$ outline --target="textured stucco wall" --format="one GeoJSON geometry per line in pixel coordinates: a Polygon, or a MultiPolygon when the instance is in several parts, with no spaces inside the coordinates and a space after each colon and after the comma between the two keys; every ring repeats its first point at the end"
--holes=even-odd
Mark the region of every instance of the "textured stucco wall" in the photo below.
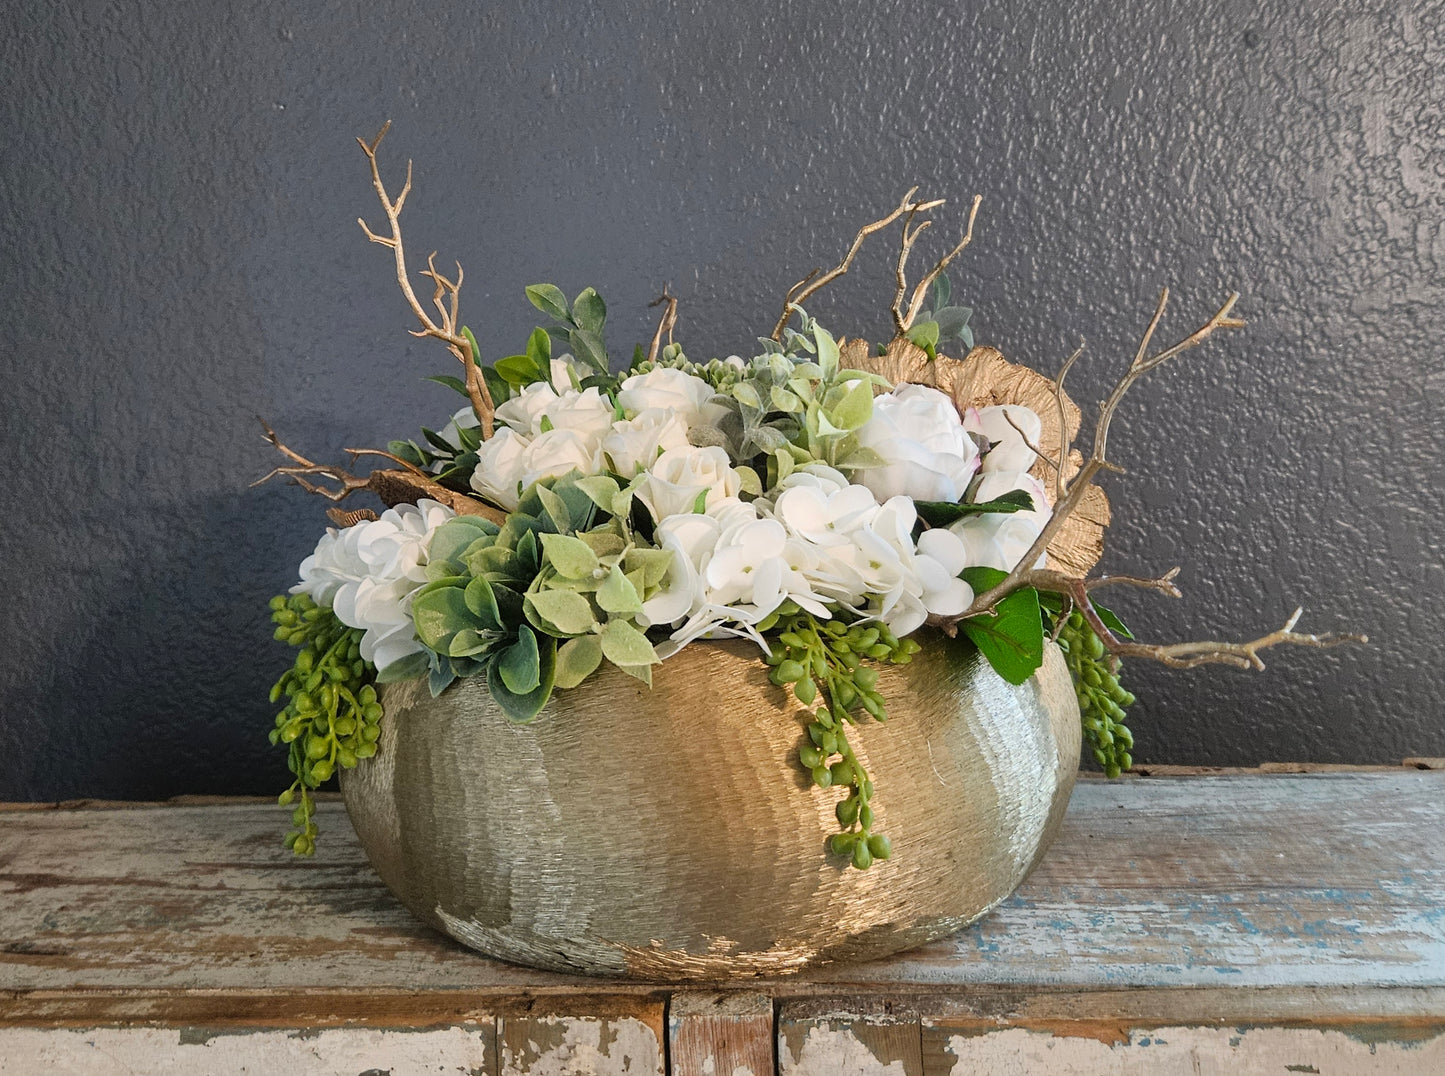
{"type": "MultiPolygon", "coordinates": [[[[647,303],[667,281],[682,298],[681,337],[695,356],[743,350],[769,326],[782,290],[915,182],[956,200],[984,194],[977,242],[956,266],[955,293],[975,306],[979,339],[1048,369],[1086,336],[1076,396],[1094,398],[1126,359],[1161,282],[1176,290],[1169,330],[1182,333],[1233,287],[1252,327],[1141,386],[1116,428],[1117,455],[1133,472],[1109,485],[1117,512],[1108,567],[1152,571],[1183,563],[1184,602],[1129,595],[1120,608],[1155,638],[1265,631],[1303,601],[1307,628],[1363,628],[1376,644],[1344,653],[1280,652],[1266,675],[1130,667],[1141,761],[1245,764],[1271,759],[1390,762],[1408,754],[1441,754],[1445,572],[1441,554],[1445,299],[1445,45],[1440,4],[1310,2],[853,4],[418,4],[53,4],[24,0],[0,13],[0,272],[6,477],[0,544],[0,799],[271,791],[283,772],[265,739],[268,685],[287,659],[262,614],[323,526],[322,505],[287,487],[246,488],[273,463],[252,416],[264,413],[297,446],[322,459],[439,421],[455,398],[419,378],[453,363],[435,344],[413,341],[384,251],[363,242],[354,218],[377,215],[354,137],[396,120],[385,151],[393,177],[413,155],[418,184],[406,211],[411,247],[465,263],[465,311],[491,356],[517,348],[534,321],[521,286],[544,279],[604,291],[616,349],[651,333],[647,303]]],[[[839,332],[886,333],[890,270],[884,245],[811,306],[839,332]]]]}

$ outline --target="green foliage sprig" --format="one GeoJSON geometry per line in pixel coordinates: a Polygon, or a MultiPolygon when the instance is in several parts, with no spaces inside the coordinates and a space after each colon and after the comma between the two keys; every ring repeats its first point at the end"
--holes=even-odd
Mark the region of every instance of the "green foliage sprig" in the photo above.
{"type": "Polygon", "coordinates": [[[817,788],[844,787],[848,792],[834,809],[841,830],[830,839],[833,852],[848,856],[853,867],[866,870],[876,860],[891,857],[891,844],[886,835],[874,832],[873,783],[850,743],[844,726],[871,719],[887,721],[885,698],[876,690],[878,670],[865,662],[907,664],[921,648],[913,639],[898,640],[883,624],[848,623],[836,618],[820,624],[813,615],[788,602],[780,610],[772,625],[764,621],[764,630],[779,630],[766,661],[773,668],[769,678],[777,685],[789,684],[798,702],[811,707],[821,694],[827,702],[817,707],[807,728],[808,740],[799,751],[799,759],[817,788]]]}
{"type": "Polygon", "coordinates": [[[344,626],[330,609],[319,607],[308,595],[276,595],[269,603],[277,639],[299,648],[294,664],[274,685],[269,696],[274,704],[284,695],[287,701],[270,732],[271,744],[289,744],[288,766],[295,780],[277,800],[283,807],[296,803],[286,844],[298,855],[313,854],[317,832],[313,791],[330,779],[338,768],[349,769],[376,754],[383,711],[371,682],[376,669],[359,655],[362,631],[344,626]]]}

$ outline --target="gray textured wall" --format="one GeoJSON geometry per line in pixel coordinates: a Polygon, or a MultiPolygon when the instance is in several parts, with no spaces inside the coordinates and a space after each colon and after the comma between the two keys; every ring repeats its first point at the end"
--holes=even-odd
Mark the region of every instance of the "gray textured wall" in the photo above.
{"type": "MultiPolygon", "coordinates": [[[[1152,638],[1270,629],[1299,601],[1308,627],[1368,630],[1369,650],[1279,653],[1267,674],[1130,667],[1141,761],[1244,764],[1271,759],[1389,762],[1408,754],[1443,754],[1445,577],[1440,544],[1445,246],[1445,45],[1440,4],[1289,2],[880,4],[492,5],[392,0],[360,5],[30,3],[0,14],[0,284],[5,406],[0,655],[0,799],[272,791],[283,762],[265,743],[267,686],[289,657],[270,637],[263,610],[323,527],[322,505],[289,488],[246,488],[273,463],[251,416],[264,413],[296,445],[323,459],[440,421],[455,398],[419,378],[454,364],[435,344],[414,341],[383,250],[364,243],[354,218],[377,215],[354,137],[396,120],[384,152],[393,177],[415,156],[417,188],[406,211],[412,250],[462,259],[467,271],[464,310],[491,356],[516,349],[533,323],[523,284],[597,285],[609,300],[614,348],[650,334],[648,301],[668,281],[682,298],[682,338],[695,356],[741,350],[769,327],[782,291],[914,182],[955,200],[984,195],[978,241],[958,264],[954,291],[975,306],[979,339],[1049,369],[1084,335],[1091,346],[1075,394],[1092,399],[1124,362],[1161,282],[1176,289],[1169,329],[1182,334],[1232,287],[1252,327],[1142,386],[1116,429],[1117,454],[1133,474],[1110,485],[1117,515],[1107,567],[1152,570],[1184,563],[1184,602],[1130,596],[1120,606],[1152,638]]],[[[812,306],[836,330],[884,335],[890,270],[882,247],[812,306]]]]}

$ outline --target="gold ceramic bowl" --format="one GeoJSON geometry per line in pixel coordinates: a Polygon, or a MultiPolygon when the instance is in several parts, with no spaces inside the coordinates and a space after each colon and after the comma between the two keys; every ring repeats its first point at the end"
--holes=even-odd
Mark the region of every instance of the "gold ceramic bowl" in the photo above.
{"type": "Polygon", "coordinates": [[[931,637],[909,666],[883,667],[878,683],[891,717],[849,733],[876,785],[876,829],[891,836],[894,857],[859,872],[825,849],[840,792],[813,788],[795,758],[805,738],[805,712],[769,681],[757,647],[746,643],[695,642],[656,670],[652,689],[606,665],[581,688],[557,693],[533,724],[510,724],[477,681],[461,682],[433,700],[422,681],[389,686],[379,754],[341,777],[345,803],[368,855],[388,887],[420,918],[476,950],[506,960],[560,971],[673,979],[788,973],[819,962],[880,957],[955,932],[984,914],[1018,887],[1058,829],[1073,785],[1080,747],[1079,711],[1062,654],[1050,644],[1038,674],[1019,688],[1004,682],[970,646],[931,637]]]}

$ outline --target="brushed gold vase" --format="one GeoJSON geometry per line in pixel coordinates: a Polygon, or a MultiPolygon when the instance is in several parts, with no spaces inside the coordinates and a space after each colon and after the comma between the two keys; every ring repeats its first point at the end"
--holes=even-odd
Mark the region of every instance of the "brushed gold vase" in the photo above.
{"type": "Polygon", "coordinates": [[[342,775],[344,802],[368,855],[388,887],[420,918],[474,949],[505,960],[560,971],[670,979],[713,979],[792,972],[815,963],[884,956],[954,932],[985,914],[1022,882],[1058,829],[1074,782],[1080,747],[1079,710],[1062,654],[1049,644],[1042,668],[1024,686],[1009,686],[970,646],[936,636],[908,666],[884,667],[878,680],[891,718],[850,731],[850,739],[875,783],[876,830],[891,836],[894,857],[859,872],[825,849],[840,791],[813,788],[795,758],[805,739],[806,712],[770,682],[755,645],[696,642],[656,670],[652,689],[606,665],[581,688],[557,693],[533,724],[510,724],[478,681],[461,682],[433,700],[421,680],[387,687],[381,749],[372,761],[342,775]]]}

